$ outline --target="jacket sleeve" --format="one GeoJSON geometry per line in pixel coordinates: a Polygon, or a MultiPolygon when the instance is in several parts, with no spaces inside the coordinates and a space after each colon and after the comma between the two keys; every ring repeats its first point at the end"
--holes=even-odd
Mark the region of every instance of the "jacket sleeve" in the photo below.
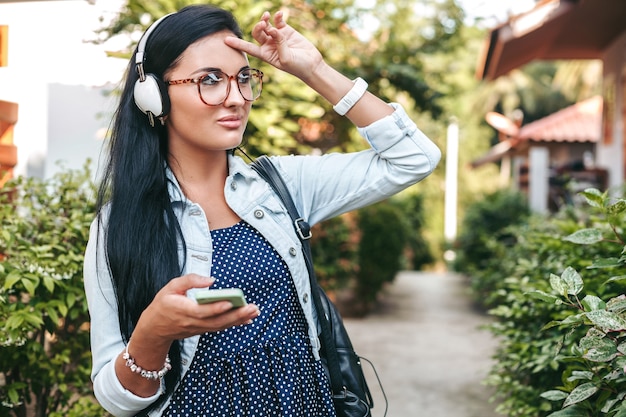
{"type": "Polygon", "coordinates": [[[318,156],[302,156],[274,157],[301,213],[311,225],[346,212],[372,204],[387,198],[420,181],[433,172],[440,160],[441,152],[434,142],[421,132],[399,104],[391,103],[395,110],[392,114],[381,119],[368,126],[357,129],[372,148],[360,152],[340,154],[334,153],[318,156]]]}
{"type": "Polygon", "coordinates": [[[115,370],[115,361],[117,357],[123,350],[125,345],[122,339],[117,318],[117,305],[105,254],[102,228],[96,219],[91,223],[89,239],[85,254],[84,267],[84,283],[90,316],[91,325],[90,329],[92,360],[92,379],[96,398],[103,407],[112,414],[119,417],[133,416],[159,398],[160,392],[150,397],[145,398],[137,396],[124,388],[117,377],[115,370]]]}

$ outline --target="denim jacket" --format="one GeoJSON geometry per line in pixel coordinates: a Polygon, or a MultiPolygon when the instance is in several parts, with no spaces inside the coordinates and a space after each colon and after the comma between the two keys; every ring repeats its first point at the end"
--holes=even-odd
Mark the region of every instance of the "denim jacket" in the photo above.
{"type": "MultiPolygon", "coordinates": [[[[391,104],[395,109],[394,113],[358,130],[372,148],[361,152],[342,154],[336,153],[319,156],[285,156],[272,158],[287,185],[301,216],[312,225],[340,214],[366,206],[384,199],[423,179],[434,170],[441,156],[440,150],[416,126],[399,104],[391,104]]],[[[114,365],[115,359],[124,349],[117,318],[117,307],[109,271],[106,265],[102,236],[98,239],[98,228],[95,220],[91,227],[84,267],[84,281],[91,319],[91,345],[93,361],[92,377],[95,395],[103,407],[116,416],[132,416],[156,400],[161,392],[147,398],[139,397],[124,389],[117,377],[114,365]]],[[[239,157],[229,156],[229,172],[224,189],[227,203],[238,216],[259,231],[276,250],[288,266],[309,326],[308,331],[315,357],[319,358],[319,341],[315,315],[310,294],[310,284],[300,242],[295,233],[289,216],[271,187],[239,157]]],[[[212,246],[208,223],[200,206],[185,199],[172,172],[168,171],[172,183],[168,191],[187,246],[184,274],[195,273],[206,276],[211,276],[212,246]]],[[[195,354],[199,335],[185,339],[183,346],[183,373],[187,372],[195,354]]],[[[158,416],[167,407],[169,401],[149,415],[158,416]]]]}

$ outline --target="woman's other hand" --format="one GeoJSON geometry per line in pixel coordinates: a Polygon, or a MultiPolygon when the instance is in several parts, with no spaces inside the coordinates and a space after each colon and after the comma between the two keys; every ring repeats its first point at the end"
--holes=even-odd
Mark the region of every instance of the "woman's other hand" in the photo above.
{"type": "Polygon", "coordinates": [[[226,301],[200,305],[193,299],[187,297],[186,293],[188,289],[208,287],[213,284],[214,279],[200,276],[196,274],[190,274],[173,279],[159,291],[152,302],[142,314],[136,329],[150,334],[149,338],[171,341],[209,332],[213,332],[248,323],[259,315],[259,309],[255,304],[249,304],[240,308],[233,309],[231,303],[226,301]]]}
{"type": "MultiPolygon", "coordinates": [[[[201,305],[186,296],[187,290],[194,288],[205,288],[213,284],[214,279],[190,274],[172,280],[158,292],[154,299],[141,315],[127,348],[130,356],[142,369],[157,370],[162,368],[166,356],[173,341],[208,332],[213,332],[248,323],[259,315],[259,308],[253,303],[233,310],[231,303],[226,301],[201,305]]],[[[159,380],[148,380],[131,371],[126,365],[121,352],[117,357],[115,365],[118,378],[123,386],[138,396],[147,397],[155,394],[159,386],[159,380]]]]}

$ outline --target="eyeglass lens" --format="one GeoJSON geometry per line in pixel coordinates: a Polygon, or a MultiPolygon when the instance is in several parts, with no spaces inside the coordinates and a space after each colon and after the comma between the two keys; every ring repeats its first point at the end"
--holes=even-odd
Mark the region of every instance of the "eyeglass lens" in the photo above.
{"type": "Polygon", "coordinates": [[[253,101],[260,97],[262,86],[262,74],[259,70],[253,69],[243,69],[234,76],[230,76],[218,70],[211,71],[200,80],[198,86],[201,97],[204,102],[209,105],[218,105],[224,102],[230,93],[231,84],[231,78],[235,79],[239,92],[246,101],[253,101]]]}

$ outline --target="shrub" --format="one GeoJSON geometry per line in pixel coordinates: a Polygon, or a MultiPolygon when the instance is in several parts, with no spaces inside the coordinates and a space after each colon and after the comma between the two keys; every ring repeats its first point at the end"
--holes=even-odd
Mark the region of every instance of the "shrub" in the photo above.
{"type": "Polygon", "coordinates": [[[418,269],[435,260],[422,234],[424,219],[421,195],[411,194],[394,198],[326,221],[313,227],[312,250],[317,277],[321,286],[327,290],[335,300],[344,316],[360,316],[369,312],[374,305],[378,294],[386,282],[391,282],[401,269],[418,269]]]}
{"type": "Polygon", "coordinates": [[[403,269],[414,270],[420,270],[427,265],[432,264],[435,260],[430,247],[423,234],[425,227],[425,216],[423,202],[423,195],[415,193],[408,193],[397,196],[389,201],[400,210],[401,219],[405,222],[406,238],[405,256],[403,258],[403,269]]]}
{"type": "Polygon", "coordinates": [[[358,268],[357,261],[357,254],[358,238],[349,219],[349,214],[329,219],[313,227],[312,234],[311,249],[315,267],[316,276],[320,285],[327,290],[334,291],[342,289],[349,285],[350,281],[355,275],[358,268]]]}
{"type": "Polygon", "coordinates": [[[626,297],[620,285],[613,290],[606,291],[605,287],[613,286],[626,280],[625,220],[626,200],[609,198],[607,194],[594,189],[589,189],[582,193],[594,210],[593,220],[589,225],[567,236],[565,240],[586,248],[599,245],[607,248],[591,259],[587,258],[590,263],[580,271],[573,267],[567,267],[560,275],[550,274],[550,291],[533,290],[530,295],[552,306],[557,306],[561,316],[545,325],[544,329],[558,328],[563,336],[564,343],[559,347],[557,360],[565,365],[559,385],[542,393],[542,397],[562,405],[562,409],[552,413],[548,417],[601,416],[626,417],[626,297]],[[595,280],[596,275],[601,276],[603,281],[595,280]]]}
{"type": "Polygon", "coordinates": [[[516,236],[509,228],[515,225],[525,224],[530,214],[525,196],[518,192],[503,189],[488,195],[482,200],[476,202],[468,207],[461,225],[459,235],[454,244],[456,258],[452,265],[453,269],[463,273],[471,278],[471,284],[476,301],[485,307],[493,306],[491,298],[501,278],[496,269],[494,276],[484,271],[489,271],[493,260],[500,260],[506,252],[508,247],[516,243],[516,236]]]}
{"type": "Polygon", "coordinates": [[[359,268],[355,291],[358,300],[368,309],[374,301],[385,283],[392,282],[401,267],[401,260],[407,241],[407,232],[402,217],[402,212],[388,201],[385,201],[359,210],[357,223],[361,234],[358,249],[359,268]]]}
{"type": "Polygon", "coordinates": [[[89,171],[86,163],[84,171],[62,173],[47,181],[30,178],[19,178],[6,184],[0,196],[0,372],[3,382],[0,386],[0,416],[61,416],[103,415],[103,411],[92,398],[90,381],[91,359],[89,347],[89,320],[82,279],[83,256],[94,211],[93,194],[89,171]]]}
{"type": "MultiPolygon", "coordinates": [[[[490,371],[487,382],[496,388],[496,398],[500,400],[498,411],[504,415],[524,417],[544,416],[559,409],[559,405],[540,395],[559,386],[579,370],[577,362],[565,357],[561,352],[570,352],[576,342],[585,336],[585,330],[580,326],[575,326],[564,333],[556,326],[544,326],[550,322],[561,323],[568,315],[558,303],[547,303],[536,294],[551,294],[555,274],[561,276],[565,270],[586,270],[585,279],[588,293],[598,297],[612,298],[619,293],[620,287],[614,282],[609,282],[600,268],[591,268],[594,259],[605,257],[614,250],[615,243],[605,240],[584,246],[567,237],[582,228],[593,227],[599,220],[585,210],[568,208],[552,218],[532,217],[524,224],[506,228],[505,233],[511,238],[504,240],[492,239],[486,242],[494,256],[483,261],[483,269],[474,273],[471,279],[479,283],[484,277],[488,282],[489,292],[490,313],[498,320],[489,328],[500,340],[495,356],[496,362],[490,371]]],[[[596,414],[570,414],[580,416],[591,416],[596,414]]]]}

